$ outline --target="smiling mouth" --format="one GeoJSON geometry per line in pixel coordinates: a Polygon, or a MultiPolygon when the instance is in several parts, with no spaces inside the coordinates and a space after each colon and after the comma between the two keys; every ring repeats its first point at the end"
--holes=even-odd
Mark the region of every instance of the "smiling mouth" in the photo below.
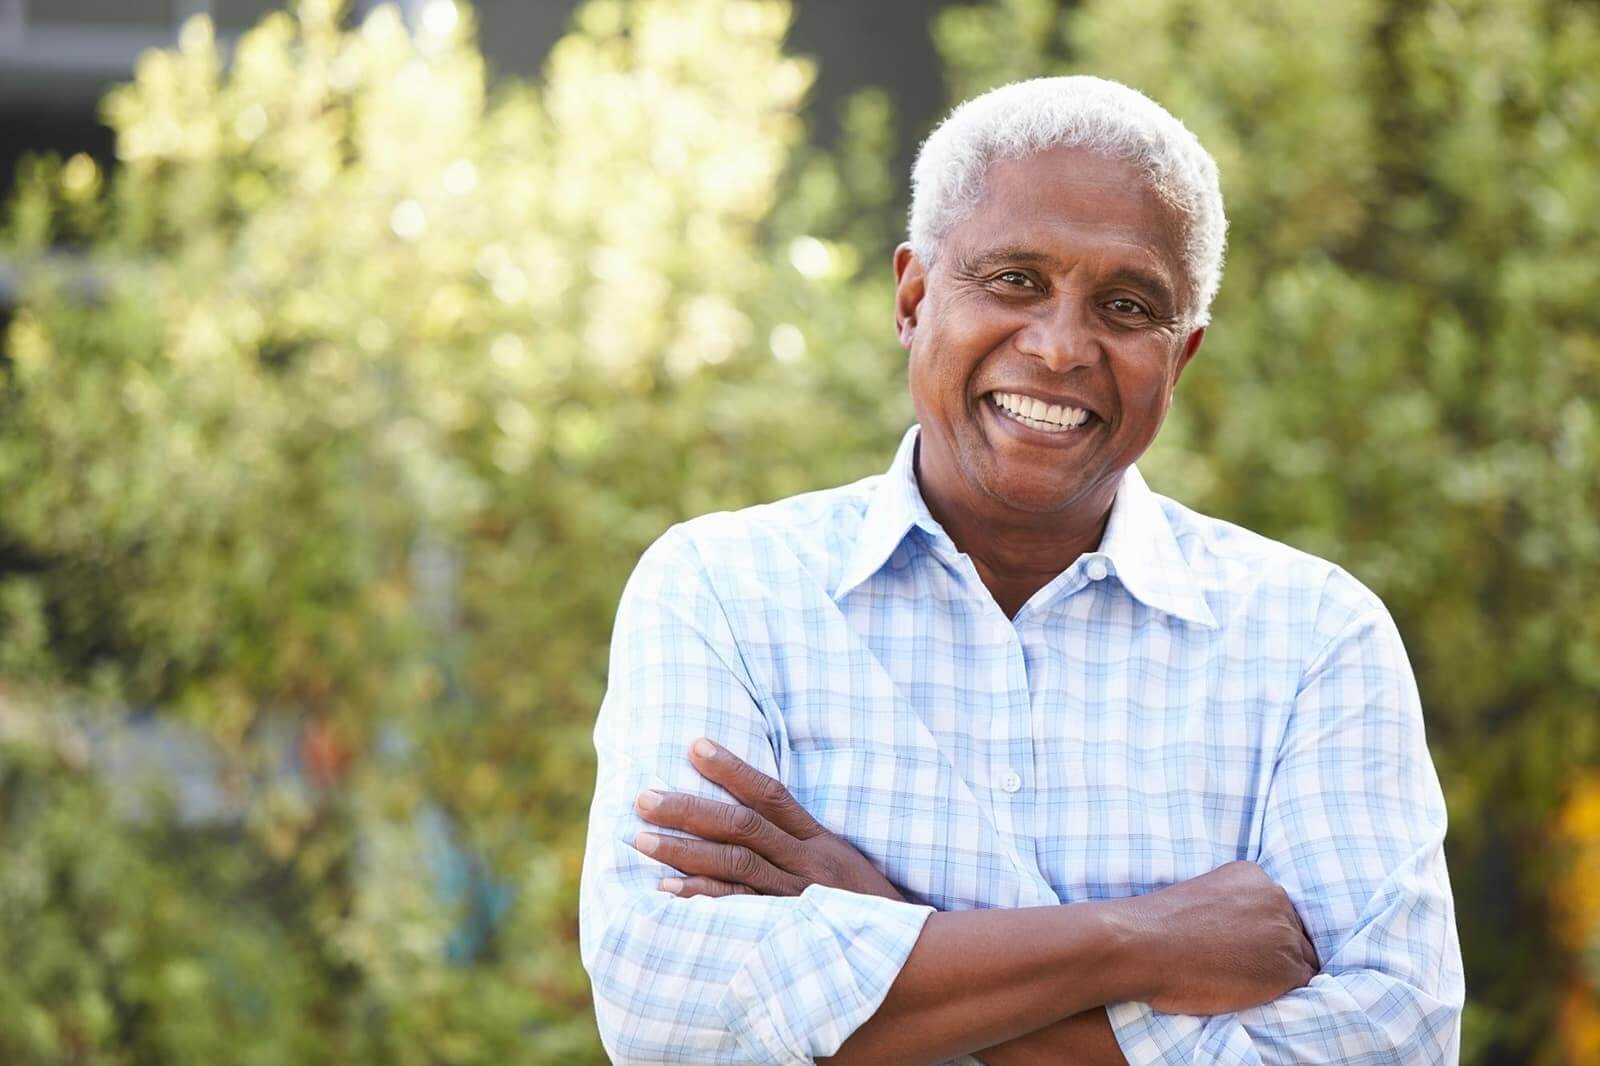
{"type": "Polygon", "coordinates": [[[987,394],[986,398],[1000,413],[1032,429],[1047,433],[1067,433],[1084,426],[1094,420],[1096,416],[1086,409],[1048,403],[1018,394],[997,391],[987,394]]]}

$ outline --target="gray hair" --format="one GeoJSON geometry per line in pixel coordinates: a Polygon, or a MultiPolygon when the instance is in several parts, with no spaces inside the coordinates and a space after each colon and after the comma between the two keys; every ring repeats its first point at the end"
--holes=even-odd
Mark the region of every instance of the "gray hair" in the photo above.
{"type": "Polygon", "coordinates": [[[1226,224],[1216,162],[1183,123],[1145,95],[1123,84],[1087,75],[1031,79],[999,87],[958,105],[923,143],[913,169],[909,240],[915,255],[931,267],[940,241],[972,211],[982,196],[984,176],[995,159],[1025,158],[1056,147],[1077,147],[1126,161],[1142,171],[1156,193],[1176,211],[1192,304],[1189,317],[1196,327],[1209,322],[1209,307],[1220,285],[1225,243],[1226,224]]]}

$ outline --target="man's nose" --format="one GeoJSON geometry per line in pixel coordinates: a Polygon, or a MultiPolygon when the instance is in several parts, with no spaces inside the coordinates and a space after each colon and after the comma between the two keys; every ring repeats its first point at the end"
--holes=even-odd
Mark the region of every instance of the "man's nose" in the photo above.
{"type": "Polygon", "coordinates": [[[1054,372],[1063,373],[1077,366],[1091,365],[1099,360],[1101,355],[1088,301],[1065,296],[1049,301],[1018,335],[1017,346],[1021,353],[1039,358],[1054,372]]]}

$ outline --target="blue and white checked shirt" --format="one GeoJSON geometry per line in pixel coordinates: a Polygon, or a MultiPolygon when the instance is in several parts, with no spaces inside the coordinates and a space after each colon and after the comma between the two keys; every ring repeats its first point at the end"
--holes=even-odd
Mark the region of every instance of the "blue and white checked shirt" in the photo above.
{"type": "Polygon", "coordinates": [[[644,554],[624,593],[615,626],[609,684],[594,733],[599,765],[582,880],[581,945],[605,1047],[618,1062],[806,1062],[831,1053],[878,1008],[933,909],[1015,907],[1130,897],[1249,858],[1289,892],[1324,964],[1311,984],[1258,1008],[1213,1018],[1163,1014],[1135,1002],[1108,1005],[1109,1018],[1130,1063],[1455,1062],[1465,987],[1444,858],[1445,804],[1426,746],[1417,692],[1400,637],[1380,600],[1340,568],[1154,495],[1134,468],[1124,476],[1099,551],[1082,557],[1008,619],[924,505],[914,474],[914,427],[886,476],[675,526],[644,554]],[[686,746],[705,734],[788,786],[802,805],[928,907],[813,886],[798,897],[677,898],[656,889],[674,871],[632,849],[635,795],[647,787],[732,799],[693,770],[686,746]]]}

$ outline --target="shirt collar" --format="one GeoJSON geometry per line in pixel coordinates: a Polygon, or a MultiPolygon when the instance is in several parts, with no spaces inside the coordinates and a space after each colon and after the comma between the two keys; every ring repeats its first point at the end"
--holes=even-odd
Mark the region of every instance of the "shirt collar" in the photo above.
{"type": "MultiPolygon", "coordinates": [[[[1118,489],[1098,553],[1111,561],[1116,577],[1133,596],[1150,607],[1209,628],[1220,628],[1182,551],[1157,495],[1149,488],[1136,466],[1129,466],[1118,489]]],[[[876,483],[848,563],[832,596],[839,600],[880,570],[912,528],[918,526],[938,541],[948,538],[927,508],[916,479],[915,458],[919,427],[913,425],[904,435],[888,472],[876,483]]]]}
{"type": "Polygon", "coordinates": [[[1109,558],[1118,579],[1133,597],[1153,608],[1213,630],[1220,627],[1203,594],[1198,579],[1183,554],[1159,497],[1150,489],[1135,465],[1125,471],[1110,513],[1098,554],[1109,558]]]}
{"type": "Polygon", "coordinates": [[[889,470],[877,482],[857,536],[854,550],[832,597],[838,601],[878,571],[888,560],[910,529],[917,526],[936,536],[944,536],[942,529],[929,512],[920,492],[915,473],[915,457],[919,426],[913,425],[903,436],[889,470]]]}

